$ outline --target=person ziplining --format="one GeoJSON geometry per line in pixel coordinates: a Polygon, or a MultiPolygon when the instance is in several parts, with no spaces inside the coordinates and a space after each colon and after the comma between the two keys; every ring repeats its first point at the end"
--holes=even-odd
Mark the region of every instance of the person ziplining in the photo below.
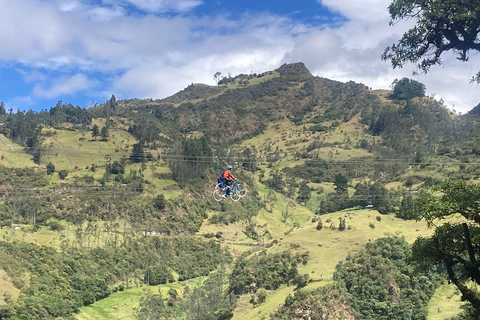
{"type": "MultiPolygon", "coordinates": [[[[247,194],[247,189],[242,186],[236,182],[236,179],[232,172],[233,167],[230,165],[228,165],[226,170],[221,174],[219,175],[218,179],[218,183],[215,187],[213,194],[215,200],[220,201],[225,198],[230,198],[234,201],[238,201],[247,194]]],[[[218,170],[218,163],[217,165],[217,172],[218,170]]]]}

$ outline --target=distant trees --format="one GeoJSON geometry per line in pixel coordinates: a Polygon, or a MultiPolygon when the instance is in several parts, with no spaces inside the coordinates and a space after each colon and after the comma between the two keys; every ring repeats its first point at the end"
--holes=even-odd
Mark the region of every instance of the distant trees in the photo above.
{"type": "Polygon", "coordinates": [[[406,78],[403,78],[394,82],[394,87],[392,95],[391,93],[391,98],[401,100],[407,100],[411,99],[415,97],[425,97],[425,85],[417,81],[406,78]]]}
{"type": "Polygon", "coordinates": [[[408,194],[402,198],[402,199],[400,207],[398,212],[396,216],[403,219],[415,219],[420,216],[420,209],[415,199],[412,195],[408,194]]]}
{"type": "Polygon", "coordinates": [[[339,173],[335,175],[335,179],[334,183],[336,192],[338,193],[342,193],[346,191],[347,191],[348,185],[348,178],[342,174],[340,173],[339,173]]]}
{"type": "Polygon", "coordinates": [[[124,162],[114,161],[112,164],[108,163],[106,166],[106,170],[108,173],[115,174],[123,174],[125,173],[125,169],[124,168],[125,164],[124,162]]]}
{"type": "Polygon", "coordinates": [[[46,167],[47,173],[47,175],[50,175],[54,173],[55,171],[55,167],[52,162],[49,162],[46,167]]]}
{"type": "Polygon", "coordinates": [[[138,143],[137,143],[132,146],[132,152],[130,156],[130,160],[135,163],[145,162],[146,157],[142,144],[138,143]]]}
{"type": "Polygon", "coordinates": [[[128,132],[134,136],[138,141],[140,143],[143,145],[147,143],[151,143],[159,139],[160,130],[160,126],[157,119],[145,115],[139,117],[134,120],[134,124],[128,128],[128,132]]]}
{"type": "Polygon", "coordinates": [[[297,198],[297,202],[302,203],[305,205],[307,203],[311,196],[311,188],[308,186],[307,181],[303,181],[300,186],[297,198]]]}
{"type": "Polygon", "coordinates": [[[7,113],[5,107],[5,103],[4,105],[3,101],[0,101],[0,116],[5,116],[7,113]]]}
{"type": "Polygon", "coordinates": [[[154,200],[153,205],[156,209],[161,210],[165,209],[166,205],[166,200],[164,195],[162,194],[158,195],[154,198],[154,200]]]}
{"type": "Polygon", "coordinates": [[[94,124],[92,128],[92,137],[94,137],[96,141],[96,138],[98,135],[99,137],[100,132],[99,128],[97,124],[94,124]]]}
{"type": "Polygon", "coordinates": [[[168,163],[172,173],[173,177],[177,182],[184,183],[191,179],[204,176],[205,170],[211,167],[211,163],[213,155],[213,152],[210,146],[207,138],[204,136],[200,138],[190,138],[186,139],[183,145],[177,145],[174,152],[182,158],[174,159],[168,163]]]}
{"type": "Polygon", "coordinates": [[[216,82],[218,86],[219,81],[223,78],[221,72],[217,71],[214,75],[214,79],[216,82]]]}
{"type": "Polygon", "coordinates": [[[186,319],[189,320],[227,320],[232,318],[236,300],[235,296],[225,289],[226,279],[225,272],[221,266],[219,271],[208,278],[202,287],[194,289],[190,296],[186,299],[185,303],[186,319]]]}
{"type": "Polygon", "coordinates": [[[438,277],[431,273],[418,273],[410,263],[411,251],[410,245],[403,238],[390,237],[380,239],[367,245],[364,250],[354,255],[347,257],[345,261],[338,264],[333,278],[346,292],[346,304],[355,311],[358,318],[367,319],[425,319],[428,311],[426,307],[435,290],[439,283],[438,277]]]}
{"type": "MultiPolygon", "coordinates": [[[[441,57],[445,52],[452,51],[457,55],[457,59],[461,61],[469,61],[469,51],[480,52],[480,42],[479,38],[480,28],[480,5],[478,1],[439,0],[433,3],[429,0],[392,0],[389,9],[391,19],[390,25],[402,20],[414,19],[415,25],[407,31],[397,43],[385,48],[382,59],[391,61],[393,68],[401,67],[409,62],[416,63],[418,69],[427,73],[432,65],[442,64],[441,57]]],[[[480,82],[480,70],[471,80],[480,82]]]]}
{"type": "Polygon", "coordinates": [[[109,133],[107,125],[101,129],[100,135],[103,141],[107,141],[109,136],[109,133]]]}

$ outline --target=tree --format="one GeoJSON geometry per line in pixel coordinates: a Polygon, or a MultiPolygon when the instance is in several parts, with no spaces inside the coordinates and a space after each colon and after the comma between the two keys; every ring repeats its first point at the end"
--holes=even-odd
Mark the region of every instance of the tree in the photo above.
{"type": "Polygon", "coordinates": [[[344,218],[340,217],[339,220],[339,225],[338,230],[340,231],[344,231],[346,228],[346,223],[344,218]]]}
{"type": "Polygon", "coordinates": [[[2,101],[0,101],[0,116],[2,116],[6,115],[6,111],[4,102],[2,101]]]}
{"type": "Polygon", "coordinates": [[[303,202],[305,206],[311,196],[311,188],[308,186],[307,181],[303,181],[299,189],[299,194],[296,200],[300,203],[302,203],[303,202]]]}
{"type": "Polygon", "coordinates": [[[406,78],[402,78],[402,79],[396,82],[391,98],[401,100],[407,100],[411,99],[415,97],[425,97],[425,85],[417,81],[406,78]]]}
{"type": "Polygon", "coordinates": [[[221,72],[217,71],[214,75],[214,79],[216,82],[218,86],[219,81],[222,79],[222,75],[221,72]]]}
{"type": "Polygon", "coordinates": [[[130,160],[135,163],[137,163],[144,162],[146,158],[143,146],[139,143],[132,145],[132,152],[130,156],[130,160]]]}
{"type": "Polygon", "coordinates": [[[53,163],[49,162],[46,167],[47,173],[47,175],[50,175],[54,173],[55,171],[55,165],[54,167],[53,163]]]}
{"type": "Polygon", "coordinates": [[[402,199],[400,207],[398,213],[395,215],[398,217],[406,220],[411,219],[413,219],[417,217],[419,213],[419,209],[415,199],[410,194],[406,194],[402,199]]]}
{"type": "Polygon", "coordinates": [[[107,141],[109,136],[109,134],[107,126],[106,126],[101,129],[100,135],[102,139],[102,140],[107,141]]]}
{"type": "MultiPolygon", "coordinates": [[[[452,51],[457,55],[457,59],[464,62],[468,61],[470,51],[480,52],[480,39],[478,35],[480,31],[480,0],[465,1],[451,0],[393,0],[389,6],[389,12],[391,19],[390,24],[392,25],[401,20],[414,19],[416,23],[414,27],[407,31],[397,43],[387,47],[382,55],[382,59],[391,61],[393,68],[401,67],[408,62],[417,63],[417,68],[423,72],[428,72],[431,66],[441,64],[441,57],[444,52],[452,51]]],[[[480,70],[471,80],[480,83],[480,70]]]]}
{"type": "Polygon", "coordinates": [[[335,175],[335,179],[334,183],[336,192],[338,193],[342,193],[346,191],[347,191],[348,185],[348,178],[343,175],[340,173],[339,173],[335,175]]]}
{"type": "Polygon", "coordinates": [[[480,293],[476,288],[480,283],[479,246],[480,248],[480,185],[470,184],[465,181],[446,181],[432,189],[430,193],[422,194],[418,199],[421,214],[418,219],[425,219],[431,226],[436,219],[449,219],[449,221],[440,226],[436,227],[434,235],[428,238],[419,237],[413,245],[413,259],[422,269],[428,269],[437,265],[444,265],[449,280],[458,288],[462,295],[462,299],[469,302],[476,317],[480,316],[480,293]],[[457,222],[458,219],[452,220],[453,215],[462,215],[466,222],[457,222]]]}
{"type": "Polygon", "coordinates": [[[96,141],[96,138],[99,134],[99,128],[97,124],[93,124],[95,125],[92,128],[92,135],[95,139],[96,141]]]}
{"type": "Polygon", "coordinates": [[[59,178],[62,180],[64,180],[68,175],[68,171],[66,170],[61,170],[57,173],[59,174],[59,178]]]}
{"type": "Polygon", "coordinates": [[[164,195],[162,194],[159,195],[154,198],[154,200],[153,205],[156,209],[161,210],[165,209],[166,205],[166,200],[164,195]]]}
{"type": "Polygon", "coordinates": [[[225,288],[225,280],[226,282],[224,267],[221,266],[220,270],[208,278],[202,287],[194,289],[191,295],[185,300],[186,318],[188,320],[226,320],[232,318],[235,305],[235,300],[234,295],[230,294],[225,288]]]}

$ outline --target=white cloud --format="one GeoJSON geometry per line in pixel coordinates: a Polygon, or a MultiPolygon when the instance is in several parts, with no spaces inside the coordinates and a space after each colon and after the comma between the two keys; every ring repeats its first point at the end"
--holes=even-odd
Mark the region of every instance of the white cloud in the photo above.
{"type": "Polygon", "coordinates": [[[381,0],[317,0],[317,2],[325,6],[331,10],[339,13],[347,18],[351,20],[365,20],[369,21],[382,20],[388,17],[388,11],[389,1],[381,0]]]}
{"type": "Polygon", "coordinates": [[[62,95],[69,95],[92,88],[97,84],[97,80],[93,80],[89,79],[86,75],[82,74],[76,74],[69,77],[62,77],[54,79],[49,87],[46,87],[42,84],[36,84],[33,90],[34,95],[45,98],[53,98],[58,97],[62,95]]]}
{"type": "Polygon", "coordinates": [[[104,3],[111,4],[120,3],[132,5],[144,11],[149,12],[165,12],[170,11],[181,12],[185,12],[189,11],[202,4],[202,0],[123,0],[119,1],[113,0],[103,0],[104,3]]]}
{"type": "Polygon", "coordinates": [[[93,7],[88,9],[88,13],[91,19],[95,21],[109,21],[126,15],[125,9],[119,6],[114,6],[116,7],[93,7]]]}
{"type": "Polygon", "coordinates": [[[5,107],[8,112],[11,108],[15,113],[18,109],[23,110],[28,110],[31,105],[33,105],[33,99],[29,96],[17,96],[19,97],[14,97],[5,101],[5,107]]]}
{"type": "MultiPolygon", "coordinates": [[[[108,99],[113,92],[119,98],[144,97],[161,98],[172,94],[194,82],[214,84],[213,75],[216,71],[233,74],[265,71],[278,68],[281,63],[303,61],[313,74],[342,81],[354,80],[375,88],[387,88],[395,78],[412,77],[413,66],[407,66],[403,69],[393,70],[389,63],[379,60],[384,47],[397,41],[412,21],[389,27],[387,8],[390,0],[324,0],[319,3],[345,16],[349,20],[326,27],[324,20],[318,20],[321,25],[314,26],[272,14],[248,13],[234,20],[227,13],[198,17],[189,15],[188,11],[201,4],[200,0],[103,0],[100,6],[86,0],[14,0],[0,0],[0,44],[0,63],[17,63],[32,71],[23,75],[26,82],[34,86],[33,93],[38,97],[60,98],[80,91],[95,94],[103,91],[108,99]],[[135,14],[128,10],[130,5],[150,14],[135,14]],[[182,13],[178,15],[157,15],[166,11],[182,13]],[[64,75],[52,81],[50,74],[64,75]],[[101,80],[95,83],[93,74],[101,80]]],[[[471,58],[469,63],[461,63],[452,56],[445,57],[445,68],[433,67],[431,73],[415,78],[426,84],[429,93],[435,93],[458,110],[465,111],[480,102],[480,90],[467,81],[480,69],[480,59],[478,55],[471,58]]]]}

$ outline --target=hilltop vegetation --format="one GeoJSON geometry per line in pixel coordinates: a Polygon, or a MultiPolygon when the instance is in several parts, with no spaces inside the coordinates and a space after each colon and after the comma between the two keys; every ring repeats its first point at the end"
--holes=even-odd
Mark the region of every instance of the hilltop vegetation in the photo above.
{"type": "Polygon", "coordinates": [[[343,83],[312,76],[301,62],[258,75],[246,75],[224,78],[214,87],[193,83],[177,94],[162,100],[116,100],[115,96],[103,104],[87,109],[60,102],[47,112],[1,112],[0,177],[1,186],[0,229],[0,274],[7,274],[10,293],[0,291],[0,319],[72,317],[81,308],[129,287],[180,283],[193,278],[211,277],[197,288],[182,288],[185,292],[149,293],[136,303],[135,315],[146,320],[152,317],[202,319],[254,318],[259,314],[279,319],[303,316],[374,319],[408,311],[411,319],[425,319],[428,303],[440,281],[434,273],[416,274],[409,265],[410,245],[405,240],[388,238],[374,242],[368,241],[398,232],[411,242],[419,235],[430,236],[424,224],[399,220],[418,218],[417,191],[437,185],[447,177],[478,183],[480,176],[480,124],[477,114],[453,115],[442,102],[425,96],[423,84],[405,79],[398,80],[392,93],[371,90],[365,85],[352,82],[343,83]],[[238,202],[213,200],[212,193],[219,173],[228,164],[234,165],[234,174],[248,189],[248,195],[238,202]],[[360,267],[370,261],[373,267],[368,273],[360,267]],[[68,300],[68,309],[59,302],[68,300]]]}

